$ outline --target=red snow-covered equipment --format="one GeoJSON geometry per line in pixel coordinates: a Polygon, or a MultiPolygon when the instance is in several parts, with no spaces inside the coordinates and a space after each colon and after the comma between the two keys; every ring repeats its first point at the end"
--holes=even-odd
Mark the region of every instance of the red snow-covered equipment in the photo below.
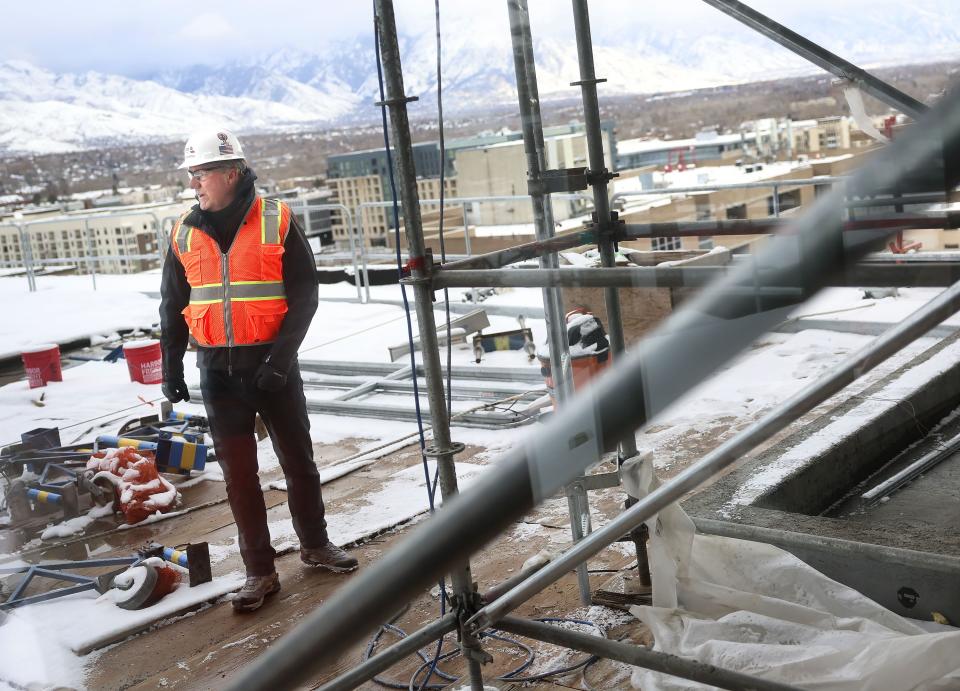
{"type": "Polygon", "coordinates": [[[116,507],[123,513],[128,524],[135,524],[158,512],[163,513],[171,511],[176,505],[179,499],[179,494],[171,483],[159,475],[154,458],[149,452],[139,452],[131,447],[124,447],[119,449],[108,449],[94,454],[87,463],[87,469],[97,471],[93,478],[94,483],[110,482],[114,487],[117,503],[116,507]]]}
{"type": "MultiPolygon", "coordinates": [[[[593,378],[609,365],[611,358],[609,343],[601,322],[593,313],[581,307],[570,310],[566,315],[566,323],[570,361],[574,390],[581,390],[593,378]]],[[[537,353],[541,366],[541,372],[552,395],[554,384],[551,373],[549,354],[537,353]]]]}
{"type": "Polygon", "coordinates": [[[112,587],[108,592],[110,599],[121,608],[131,610],[141,609],[152,605],[168,594],[174,591],[182,580],[181,572],[175,567],[156,557],[150,557],[112,578],[112,587]]]}

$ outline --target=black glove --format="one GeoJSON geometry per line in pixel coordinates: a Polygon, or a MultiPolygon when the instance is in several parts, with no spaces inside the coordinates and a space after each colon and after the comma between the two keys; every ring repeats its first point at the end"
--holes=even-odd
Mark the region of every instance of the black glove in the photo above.
{"type": "Polygon", "coordinates": [[[287,378],[286,373],[278,369],[268,362],[264,362],[259,367],[255,375],[255,381],[258,388],[264,391],[271,392],[276,392],[280,390],[285,386],[287,378]]]}
{"type": "Polygon", "coordinates": [[[180,401],[190,402],[189,392],[185,381],[181,375],[180,377],[164,378],[161,389],[163,394],[170,403],[176,403],[180,401]]]}

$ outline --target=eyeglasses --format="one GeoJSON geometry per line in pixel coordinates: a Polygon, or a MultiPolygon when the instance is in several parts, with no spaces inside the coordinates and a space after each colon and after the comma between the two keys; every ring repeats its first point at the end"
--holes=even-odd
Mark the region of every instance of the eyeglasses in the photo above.
{"type": "Polygon", "coordinates": [[[210,174],[216,171],[229,169],[229,166],[215,166],[207,168],[199,169],[191,171],[187,169],[188,178],[203,181],[210,174]]]}

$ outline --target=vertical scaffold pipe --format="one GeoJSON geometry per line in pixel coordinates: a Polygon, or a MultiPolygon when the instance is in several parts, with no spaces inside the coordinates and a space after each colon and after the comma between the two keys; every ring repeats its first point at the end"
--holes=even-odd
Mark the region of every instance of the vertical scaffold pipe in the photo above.
{"type": "MultiPolygon", "coordinates": [[[[408,263],[414,291],[416,310],[434,441],[433,454],[437,460],[441,493],[445,504],[458,493],[454,456],[455,448],[451,441],[450,424],[446,406],[437,332],[432,303],[432,295],[421,218],[412,143],[407,112],[393,4],[391,0],[375,0],[376,15],[386,90],[386,103],[390,113],[408,252],[408,263]]],[[[474,610],[480,599],[474,589],[469,564],[467,560],[452,570],[451,579],[458,608],[465,613],[474,610]]],[[[475,691],[483,691],[483,680],[479,661],[481,653],[478,637],[461,631],[461,650],[468,663],[471,688],[475,691]]]]}
{"type": "MultiPolygon", "coordinates": [[[[615,251],[613,238],[614,222],[611,214],[608,193],[608,172],[605,163],[597,88],[598,81],[595,71],[587,0],[572,0],[581,81],[574,83],[580,86],[583,104],[589,167],[594,198],[597,233],[602,265],[608,268],[615,266],[615,251]]],[[[610,342],[615,362],[625,351],[625,341],[619,293],[616,287],[606,287],[604,292],[610,342]]],[[[639,578],[641,585],[649,588],[651,584],[646,548],[647,535],[645,525],[630,533],[637,553],[639,578]]],[[[631,432],[620,441],[620,459],[625,460],[638,455],[635,434],[631,432]]],[[[632,499],[627,499],[627,508],[632,504],[632,499]]]]}
{"type": "MultiPolygon", "coordinates": [[[[523,138],[528,168],[528,180],[540,181],[546,165],[543,141],[543,134],[528,12],[526,0],[508,0],[508,8],[523,138]]],[[[563,306],[559,288],[543,288],[543,297],[548,335],[551,370],[557,400],[561,401],[568,397],[573,385],[565,371],[568,355],[563,306]]],[[[531,190],[535,232],[537,240],[542,242],[554,236],[553,212],[550,198],[541,191],[531,190]]],[[[540,268],[558,268],[557,253],[548,253],[539,257],[540,268]]]]}
{"type": "MultiPolygon", "coordinates": [[[[545,194],[540,184],[547,166],[528,8],[526,0],[508,0],[508,7],[524,144],[528,165],[528,181],[534,183],[530,191],[533,208],[537,241],[543,242],[555,236],[552,205],[549,195],[545,194]]],[[[551,371],[558,403],[567,399],[573,392],[573,381],[570,366],[562,296],[559,288],[543,288],[543,296],[549,339],[551,371]]],[[[581,540],[589,524],[589,506],[584,492],[571,484],[566,490],[573,542],[581,540]]],[[[586,606],[591,604],[589,576],[586,564],[577,565],[578,583],[581,603],[586,606]]],[[[543,253],[538,260],[541,268],[559,268],[556,252],[543,253]]]]}

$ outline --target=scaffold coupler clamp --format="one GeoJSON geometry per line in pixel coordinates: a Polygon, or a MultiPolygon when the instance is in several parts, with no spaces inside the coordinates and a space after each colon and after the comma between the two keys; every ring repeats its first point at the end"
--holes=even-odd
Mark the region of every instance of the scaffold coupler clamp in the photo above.
{"type": "Polygon", "coordinates": [[[435,459],[445,456],[453,456],[462,452],[465,448],[465,444],[458,442],[450,442],[450,446],[446,448],[442,448],[434,445],[426,446],[422,452],[425,457],[435,459]]]}
{"type": "Polygon", "coordinates": [[[389,107],[414,102],[419,100],[419,96],[408,96],[404,97],[394,98],[375,102],[374,106],[382,108],[383,106],[389,107]]]}
{"type": "Polygon", "coordinates": [[[587,168],[583,167],[561,169],[550,169],[542,171],[539,177],[528,174],[528,194],[535,197],[554,193],[573,193],[588,189],[587,168]]]}
{"type": "Polygon", "coordinates": [[[614,251],[619,251],[619,242],[625,238],[625,224],[619,217],[619,213],[611,210],[610,215],[609,222],[605,224],[601,224],[595,211],[591,215],[592,221],[591,226],[596,238],[598,249],[600,249],[602,244],[606,239],[613,243],[614,251]]]}
{"type": "Polygon", "coordinates": [[[479,629],[472,624],[467,623],[482,606],[482,599],[478,590],[478,583],[472,582],[472,592],[455,594],[451,598],[451,603],[454,607],[457,614],[458,624],[457,631],[458,641],[464,654],[481,665],[487,664],[493,661],[493,657],[484,650],[480,642],[479,629]]]}
{"type": "Polygon", "coordinates": [[[612,172],[605,168],[595,171],[588,169],[586,171],[586,180],[591,186],[595,186],[599,184],[604,184],[608,183],[615,178],[619,177],[619,173],[612,172]]]}
{"type": "Polygon", "coordinates": [[[418,257],[409,257],[407,262],[401,268],[401,276],[400,283],[404,285],[408,285],[412,286],[423,285],[429,286],[433,282],[434,261],[432,251],[428,246],[425,250],[423,255],[418,257]],[[419,272],[419,275],[414,275],[414,272],[419,272]]]}

